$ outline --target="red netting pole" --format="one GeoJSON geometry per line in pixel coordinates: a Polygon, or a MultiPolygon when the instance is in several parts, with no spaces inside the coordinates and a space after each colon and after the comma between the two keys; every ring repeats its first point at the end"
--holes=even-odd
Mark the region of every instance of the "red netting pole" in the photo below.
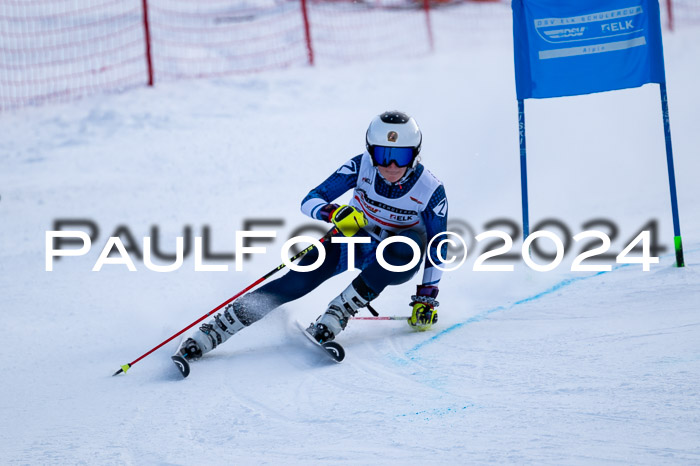
{"type": "Polygon", "coordinates": [[[426,21],[427,31],[430,49],[431,52],[434,52],[434,44],[432,28],[430,14],[430,0],[423,0],[423,4],[426,17],[426,21]]]}
{"type": "Polygon", "coordinates": [[[153,70],[151,48],[150,29],[148,15],[148,9],[147,0],[142,0],[143,17],[144,33],[146,54],[148,77],[148,85],[153,87],[153,70]]]}
{"type": "Polygon", "coordinates": [[[309,21],[308,12],[307,0],[301,0],[301,5],[302,13],[304,24],[305,36],[308,54],[309,65],[313,67],[314,61],[314,56],[312,43],[310,29],[310,25],[309,21]]]}
{"type": "Polygon", "coordinates": [[[673,20],[673,9],[672,0],[667,0],[667,11],[668,23],[668,27],[670,31],[673,31],[674,27],[673,20]]]}

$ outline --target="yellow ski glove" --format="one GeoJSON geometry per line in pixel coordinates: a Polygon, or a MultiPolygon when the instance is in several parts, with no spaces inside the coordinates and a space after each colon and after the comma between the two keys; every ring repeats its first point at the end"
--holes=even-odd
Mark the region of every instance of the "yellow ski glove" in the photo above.
{"type": "Polygon", "coordinates": [[[362,227],[367,226],[368,222],[364,214],[353,207],[348,205],[344,205],[334,210],[330,218],[331,221],[342,234],[347,237],[355,236],[362,227]]]}
{"type": "Polygon", "coordinates": [[[435,299],[438,293],[438,286],[432,286],[418,285],[417,290],[417,294],[411,297],[412,315],[408,319],[408,324],[416,330],[421,331],[429,330],[438,320],[437,308],[440,303],[435,299]]]}

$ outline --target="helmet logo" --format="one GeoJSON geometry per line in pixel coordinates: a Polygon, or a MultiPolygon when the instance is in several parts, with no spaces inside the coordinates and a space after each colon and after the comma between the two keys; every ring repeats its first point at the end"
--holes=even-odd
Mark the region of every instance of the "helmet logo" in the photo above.
{"type": "Polygon", "coordinates": [[[387,140],[390,142],[396,142],[398,138],[398,134],[394,131],[389,131],[387,134],[387,140]]]}

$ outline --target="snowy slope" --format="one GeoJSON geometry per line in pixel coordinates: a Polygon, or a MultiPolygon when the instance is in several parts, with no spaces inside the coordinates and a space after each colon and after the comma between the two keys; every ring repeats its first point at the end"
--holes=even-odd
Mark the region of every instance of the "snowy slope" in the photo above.
{"type": "MultiPolygon", "coordinates": [[[[512,273],[472,272],[473,252],[462,270],[446,275],[441,284],[440,324],[430,333],[413,333],[401,322],[355,322],[338,338],[349,353],[343,365],[327,365],[293,329],[292,320],[311,321],[353,276],[337,276],[313,294],[282,308],[194,365],[192,376],[183,382],[167,358],[174,344],[135,365],[125,377],[109,375],[280,263],[278,249],[293,228],[307,222],[298,211],[302,196],[344,161],[363,150],[365,127],[374,114],[396,107],[414,114],[424,131],[423,162],[446,184],[451,218],[467,220],[478,234],[491,219],[520,219],[517,125],[510,38],[506,35],[475,47],[443,48],[429,58],[327,68],[289,70],[234,79],[177,83],[0,115],[0,323],[3,335],[0,459],[4,463],[280,463],[340,461],[358,463],[699,463],[700,289],[700,203],[697,118],[698,30],[686,29],[664,38],[680,207],[687,269],[672,267],[670,210],[657,86],[527,104],[531,223],[555,216],[577,233],[591,218],[611,218],[621,231],[612,247],[617,253],[647,220],[657,218],[666,252],[648,274],[634,264],[601,274],[568,272],[573,253],[554,272],[534,273],[519,263],[512,273]],[[267,254],[246,262],[244,272],[223,272],[195,273],[191,255],[178,272],[157,274],[136,260],[137,273],[117,265],[91,272],[105,239],[122,224],[139,240],[158,224],[162,248],[170,252],[186,224],[200,237],[205,224],[211,228],[214,252],[233,252],[235,231],[252,218],[281,218],[285,223],[267,254]],[[58,260],[52,273],[44,272],[44,235],[56,218],[88,218],[100,225],[100,235],[88,256],[58,260]]],[[[386,314],[406,314],[413,283],[386,291],[375,303],[386,314]]]]}

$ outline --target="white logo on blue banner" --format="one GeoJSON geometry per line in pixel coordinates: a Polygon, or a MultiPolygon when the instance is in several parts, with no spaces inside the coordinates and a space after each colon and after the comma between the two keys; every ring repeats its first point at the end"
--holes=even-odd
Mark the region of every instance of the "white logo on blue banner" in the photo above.
{"type": "Polygon", "coordinates": [[[644,36],[643,11],[642,6],[636,7],[565,18],[556,18],[534,19],[535,29],[540,37],[544,40],[555,45],[585,41],[595,41],[595,44],[539,51],[539,59],[547,59],[594,53],[608,52],[647,44],[644,36]]]}
{"type": "Polygon", "coordinates": [[[639,86],[651,82],[665,82],[664,75],[658,0],[590,0],[586,1],[538,0],[512,0],[517,92],[519,99],[552,97],[583,94],[639,86]]]}

